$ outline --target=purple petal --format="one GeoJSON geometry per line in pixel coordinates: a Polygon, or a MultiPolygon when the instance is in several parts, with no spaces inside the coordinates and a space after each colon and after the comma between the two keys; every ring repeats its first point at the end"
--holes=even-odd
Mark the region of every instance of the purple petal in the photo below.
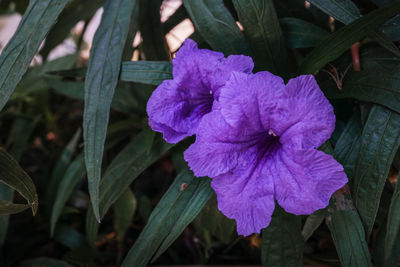
{"type": "Polygon", "coordinates": [[[147,105],[147,110],[149,117],[149,123],[153,130],[162,132],[166,141],[171,142],[178,142],[187,136],[194,134],[203,116],[211,111],[215,101],[218,98],[220,87],[224,85],[233,70],[251,72],[253,65],[251,58],[244,56],[231,56],[225,59],[223,54],[205,49],[198,49],[197,45],[194,41],[187,39],[176,55],[173,61],[173,80],[164,81],[152,94],[147,105]]]}
{"type": "Polygon", "coordinates": [[[219,100],[222,114],[228,123],[233,126],[237,126],[244,123],[249,127],[268,132],[271,128],[271,115],[274,111],[279,100],[281,92],[285,89],[285,84],[281,78],[265,71],[254,74],[249,74],[233,72],[229,80],[221,90],[221,94],[219,100]]]}
{"type": "Polygon", "coordinates": [[[276,155],[274,164],[271,170],[274,174],[275,193],[275,197],[278,202],[286,211],[297,215],[310,214],[319,209],[324,208],[329,204],[329,199],[334,192],[344,186],[348,181],[347,177],[342,167],[333,157],[315,149],[298,150],[294,150],[283,145],[283,146],[276,155]]]}
{"type": "Polygon", "coordinates": [[[245,135],[240,128],[234,128],[227,124],[219,110],[215,110],[204,116],[198,128],[195,143],[190,146],[184,153],[184,157],[191,169],[197,177],[206,176],[214,177],[232,170],[236,165],[245,163],[249,156],[256,153],[255,149],[250,147],[251,139],[251,133],[245,135]]]}
{"type": "Polygon", "coordinates": [[[185,151],[184,156],[189,166],[194,172],[196,176],[209,176],[213,178],[212,186],[217,194],[219,209],[228,217],[236,220],[239,234],[249,235],[269,225],[270,219],[274,208],[273,181],[269,166],[273,163],[273,156],[280,145],[277,137],[270,136],[262,129],[238,126],[233,127],[227,123],[219,110],[215,110],[204,116],[198,128],[196,136],[196,142],[185,151]]]}
{"type": "Polygon", "coordinates": [[[191,102],[187,102],[187,96],[181,94],[180,85],[176,84],[174,80],[166,80],[154,91],[147,104],[147,112],[149,116],[149,122],[152,129],[163,133],[165,141],[173,143],[178,142],[185,137],[193,134],[204,114],[208,113],[211,110],[213,98],[209,95],[199,95],[196,99],[192,98],[191,102]]]}
{"type": "Polygon", "coordinates": [[[260,233],[261,230],[269,225],[275,205],[274,198],[274,187],[268,167],[269,164],[259,164],[253,157],[248,160],[247,164],[238,165],[234,170],[228,173],[218,176],[212,180],[211,184],[217,195],[218,207],[221,212],[228,217],[236,220],[238,234],[246,236],[256,233],[260,233]]]}
{"type": "Polygon", "coordinates": [[[331,105],[320,89],[317,83],[312,75],[302,75],[289,81],[284,90],[282,99],[279,100],[278,108],[273,116],[274,124],[274,128],[277,134],[281,136],[281,143],[290,143],[301,149],[314,148],[321,146],[324,142],[330,138],[335,126],[335,116],[331,105]]]}
{"type": "Polygon", "coordinates": [[[148,122],[149,126],[155,131],[164,133],[163,134],[163,139],[170,143],[176,143],[178,142],[187,136],[187,132],[182,133],[176,131],[170,127],[164,124],[155,122],[150,119],[149,120],[148,122]]]}

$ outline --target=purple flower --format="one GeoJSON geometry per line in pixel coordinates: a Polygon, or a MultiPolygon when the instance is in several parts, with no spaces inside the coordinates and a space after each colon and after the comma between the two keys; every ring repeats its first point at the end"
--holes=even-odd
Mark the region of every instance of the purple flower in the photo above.
{"type": "Polygon", "coordinates": [[[252,59],[249,57],[241,55],[232,55],[226,58],[222,53],[204,49],[198,49],[197,44],[193,41],[187,38],[172,62],[173,66],[173,80],[164,80],[154,92],[147,103],[147,112],[149,116],[149,124],[153,130],[163,133],[163,137],[167,142],[174,143],[178,142],[184,138],[195,134],[197,128],[200,122],[201,118],[212,110],[213,104],[218,98],[220,89],[229,78],[232,71],[251,73],[254,66],[252,59]]]}
{"type": "Polygon", "coordinates": [[[219,108],[204,116],[196,132],[196,141],[183,155],[196,176],[208,176],[213,178],[211,184],[217,195],[219,209],[228,217],[236,220],[238,233],[245,236],[258,232],[269,225],[276,202],[288,212],[298,215],[311,213],[327,206],[332,193],[348,183],[342,166],[331,156],[316,149],[330,137],[335,125],[335,118],[332,107],[319,88],[313,76],[309,75],[300,76],[291,80],[285,85],[282,79],[268,72],[260,72],[256,74],[248,74],[233,72],[230,79],[221,90],[219,98],[219,108]]]}

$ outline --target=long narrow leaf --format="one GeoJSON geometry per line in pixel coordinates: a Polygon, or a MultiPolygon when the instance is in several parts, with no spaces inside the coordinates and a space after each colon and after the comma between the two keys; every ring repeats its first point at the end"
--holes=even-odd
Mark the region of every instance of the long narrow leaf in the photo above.
{"type": "Polygon", "coordinates": [[[334,156],[336,160],[342,164],[347,175],[349,179],[349,184],[353,183],[359,149],[361,145],[362,130],[361,117],[360,112],[355,112],[346,125],[336,144],[334,151],[334,156]]]}
{"type": "Polygon", "coordinates": [[[348,24],[361,17],[360,11],[354,3],[350,0],[309,0],[309,2],[317,7],[327,14],[331,16],[345,24],[348,24]]]}
{"type": "MultiPolygon", "coordinates": [[[[54,203],[55,195],[56,197],[57,188],[61,180],[60,177],[63,177],[72,159],[74,153],[76,149],[78,143],[81,137],[81,129],[79,128],[71,139],[68,143],[61,155],[56,165],[53,170],[49,181],[47,185],[46,196],[47,203],[54,203]]],[[[50,208],[53,206],[50,204],[50,208]]]]}
{"type": "Polygon", "coordinates": [[[96,32],[93,42],[93,46],[90,53],[90,59],[85,82],[85,104],[83,129],[84,127],[85,154],[86,170],[87,168],[89,190],[91,201],[96,218],[100,221],[99,208],[99,184],[101,176],[101,166],[107,127],[111,102],[117,85],[123,51],[129,28],[132,12],[137,5],[136,1],[130,0],[108,0],[104,7],[104,11],[100,25],[96,32]]]}
{"type": "MultiPolygon", "coordinates": [[[[345,24],[349,24],[355,20],[361,17],[361,13],[355,4],[350,0],[310,0],[309,2],[317,7],[326,13],[345,24]]],[[[380,45],[393,53],[398,56],[400,56],[400,51],[387,36],[381,30],[375,29],[368,34],[373,40],[377,41],[380,45]]]]}
{"type": "Polygon", "coordinates": [[[353,44],[368,34],[377,26],[381,24],[391,17],[400,12],[400,2],[396,1],[389,5],[373,11],[366,15],[358,19],[346,26],[340,29],[321,42],[305,59],[300,68],[300,73],[313,73],[321,68],[325,65],[338,57],[353,44]]]}
{"type": "Polygon", "coordinates": [[[215,50],[223,52],[225,55],[236,54],[243,54],[248,55],[250,50],[242,32],[239,29],[231,15],[224,5],[223,0],[200,0],[196,1],[188,0],[184,0],[183,3],[193,22],[196,28],[207,43],[215,50]]]}
{"type": "MultiPolygon", "coordinates": [[[[28,141],[31,135],[39,120],[39,117],[38,117],[32,121],[32,119],[24,118],[19,118],[15,121],[10,133],[7,143],[13,143],[10,151],[10,155],[13,156],[16,161],[19,161],[23,153],[27,149],[28,141]]],[[[7,233],[9,220],[9,215],[2,215],[0,218],[0,250],[2,248],[7,233]]],[[[14,190],[6,185],[0,182],[0,199],[8,201],[12,201],[14,194],[14,190]]]]}
{"type": "MultiPolygon", "coordinates": [[[[143,84],[158,85],[164,80],[168,79],[172,79],[172,66],[171,62],[167,61],[125,61],[121,63],[120,79],[121,81],[143,83],[143,84]]],[[[64,77],[77,77],[84,78],[87,70],[86,68],[78,68],[80,69],[75,69],[52,72],[50,74],[59,76],[64,77]]],[[[70,93],[71,97],[80,97],[83,92],[77,93],[78,89],[75,89],[73,85],[72,92],[68,92],[68,90],[66,89],[59,92],[67,95],[70,93]]],[[[50,84],[57,87],[55,89],[59,88],[61,83],[66,83],[68,82],[49,79],[50,84]]]]}
{"type": "Polygon", "coordinates": [[[365,229],[366,237],[369,238],[375,219],[377,213],[382,192],[392,162],[396,152],[400,144],[400,115],[380,106],[375,105],[370,112],[369,116],[363,131],[358,159],[356,166],[353,188],[353,199],[359,213],[365,229]]]}
{"type": "Polygon", "coordinates": [[[288,46],[292,48],[302,48],[313,47],[317,45],[325,38],[329,36],[329,32],[307,21],[296,18],[286,17],[288,18],[281,18],[279,21],[288,46]]]}
{"type": "Polygon", "coordinates": [[[105,0],[99,0],[95,1],[87,0],[81,1],[75,1],[66,7],[65,11],[61,14],[57,22],[51,30],[46,38],[45,44],[39,53],[46,59],[50,52],[54,48],[61,43],[67,38],[70,33],[71,29],[80,21],[85,21],[91,18],[98,9],[103,6],[105,0]]]}
{"type": "Polygon", "coordinates": [[[6,46],[0,56],[0,110],[3,108],[20,80],[28,68],[30,63],[47,33],[55,22],[58,16],[68,2],[70,0],[32,0],[20,23],[16,32],[6,46]]]}
{"type": "Polygon", "coordinates": [[[262,231],[262,240],[261,259],[263,267],[264,266],[291,267],[302,266],[302,262],[303,238],[301,232],[301,217],[286,213],[281,207],[276,204],[275,210],[272,217],[270,225],[262,231]]]}
{"type": "Polygon", "coordinates": [[[171,243],[177,238],[184,229],[195,217],[201,210],[211,196],[213,191],[210,186],[208,178],[196,179],[190,171],[184,169],[177,177],[152,213],[145,227],[136,241],[133,247],[129,251],[121,266],[136,266],[138,267],[145,266],[161,244],[161,247],[157,253],[156,257],[166,250],[171,243]]]}
{"type": "Polygon", "coordinates": [[[137,202],[132,190],[129,187],[119,198],[115,203],[113,207],[115,216],[114,225],[115,230],[117,233],[117,238],[119,242],[123,242],[126,233],[130,225],[136,210],[137,202]]]}
{"type": "Polygon", "coordinates": [[[400,184],[398,181],[396,184],[395,190],[392,197],[388,215],[387,222],[385,242],[384,246],[385,256],[385,260],[387,261],[393,253],[393,249],[395,245],[396,241],[399,237],[400,227],[400,184]]]}
{"type": "Polygon", "coordinates": [[[234,0],[233,2],[241,23],[243,26],[245,34],[249,41],[254,57],[255,65],[258,70],[265,69],[282,76],[286,75],[287,61],[286,49],[285,46],[282,33],[274,5],[272,0],[234,0]]]}
{"type": "Polygon", "coordinates": [[[70,165],[63,175],[56,192],[51,214],[51,221],[50,230],[51,236],[53,236],[56,224],[60,215],[61,215],[63,209],[74,188],[81,179],[85,171],[85,167],[83,154],[81,154],[75,158],[75,159],[70,165]]]}
{"type": "MultiPolygon", "coordinates": [[[[107,169],[100,184],[100,214],[102,218],[108,210],[118,199],[128,187],[141,173],[164,153],[174,145],[168,144],[163,141],[160,135],[155,136],[155,133],[148,129],[146,129],[137,135],[118,155],[111,163],[107,169]]],[[[99,225],[96,221],[92,211],[89,209],[86,220],[86,234],[90,244],[93,245],[96,239],[99,225]]]]}
{"type": "Polygon", "coordinates": [[[0,149],[0,181],[6,184],[21,194],[27,201],[29,205],[32,209],[33,214],[35,215],[37,210],[38,202],[38,197],[36,192],[36,188],[31,179],[28,175],[11,156],[4,149],[0,149]]]}
{"type": "Polygon", "coordinates": [[[155,85],[159,85],[163,80],[172,79],[172,64],[167,61],[133,61],[129,62],[123,62],[121,70],[120,80],[124,81],[141,83],[155,85]]]}
{"type": "MultiPolygon", "coordinates": [[[[4,243],[7,233],[9,222],[9,216],[7,215],[0,215],[0,249],[1,249],[4,243]]],[[[13,199],[14,194],[14,190],[5,184],[1,183],[0,184],[0,199],[7,201],[12,201],[13,199]]]]}
{"type": "MultiPolygon", "coordinates": [[[[332,99],[353,98],[363,101],[377,103],[400,113],[400,58],[394,56],[385,50],[374,47],[367,47],[360,52],[360,62],[362,62],[362,71],[358,72],[349,72],[345,77],[343,81],[343,90],[339,90],[337,86],[331,78],[320,80],[319,83],[327,97],[332,99]]],[[[339,69],[343,70],[346,66],[339,65],[339,69]]]]}
{"type": "Polygon", "coordinates": [[[360,218],[357,213],[357,212],[352,203],[350,193],[347,186],[345,188],[338,191],[333,196],[329,210],[330,214],[326,220],[334,241],[342,266],[347,267],[359,266],[360,267],[372,267],[371,258],[369,253],[364,231],[360,218]]]}
{"type": "Polygon", "coordinates": [[[29,208],[30,206],[26,204],[15,204],[11,202],[0,199],[0,215],[6,215],[18,213],[29,208]]]}

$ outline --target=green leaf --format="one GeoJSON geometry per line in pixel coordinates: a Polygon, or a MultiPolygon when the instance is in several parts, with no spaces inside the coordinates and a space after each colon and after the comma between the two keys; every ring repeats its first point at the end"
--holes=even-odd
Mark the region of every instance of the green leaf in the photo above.
{"type": "MultiPolygon", "coordinates": [[[[315,5],[323,11],[338,20],[344,23],[344,24],[348,24],[361,17],[360,12],[355,4],[350,0],[312,0],[308,1],[315,5]]],[[[400,56],[400,51],[387,36],[386,34],[379,30],[373,30],[369,35],[372,39],[378,42],[381,46],[395,54],[395,55],[400,56]]]]}
{"type": "MultiPolygon", "coordinates": [[[[16,161],[19,161],[23,153],[27,149],[28,141],[31,136],[34,129],[39,121],[39,117],[36,117],[32,122],[32,118],[27,118],[21,117],[16,119],[13,125],[7,140],[7,146],[11,146],[10,153],[16,161]]],[[[7,232],[9,219],[9,215],[2,215],[0,218],[0,250],[3,245],[7,232]]],[[[14,194],[14,190],[4,184],[0,183],[0,199],[8,201],[12,201],[14,194]]]]}
{"type": "Polygon", "coordinates": [[[25,100],[30,96],[50,89],[48,83],[46,82],[47,72],[58,71],[67,68],[72,68],[75,64],[77,59],[77,55],[73,54],[58,58],[54,60],[46,62],[41,65],[33,67],[26,72],[21,81],[16,88],[9,101],[15,101],[21,99],[25,100]]]}
{"type": "MultiPolygon", "coordinates": [[[[172,66],[171,62],[167,61],[125,61],[121,63],[120,79],[121,81],[132,82],[154,85],[159,85],[163,80],[172,79],[172,66]]],[[[62,83],[68,83],[69,82],[48,79],[52,86],[56,89],[61,93],[71,97],[78,98],[82,98],[81,95],[84,91],[79,89],[82,92],[78,92],[78,85],[74,86],[72,82],[70,82],[72,87],[70,91],[68,91],[68,86],[65,84],[63,88],[60,88],[62,83]]],[[[57,75],[63,77],[75,77],[84,78],[87,70],[86,68],[79,68],[75,69],[55,71],[48,74],[57,75]]],[[[113,96],[117,98],[117,95],[113,96]]],[[[118,90],[115,92],[118,93],[118,90]]]]}
{"type": "Polygon", "coordinates": [[[142,41],[140,49],[147,61],[148,60],[170,60],[171,55],[168,49],[168,44],[166,43],[165,34],[162,28],[160,12],[161,7],[163,0],[154,0],[150,1],[144,0],[140,0],[140,11],[138,15],[139,19],[139,29],[142,39],[142,41]]]}
{"type": "Polygon", "coordinates": [[[356,266],[363,267],[373,266],[371,260],[367,244],[363,227],[357,212],[352,203],[350,193],[347,186],[346,188],[335,192],[331,200],[330,206],[328,210],[330,213],[326,220],[332,236],[340,260],[343,267],[352,267],[356,266]]]}
{"type": "Polygon", "coordinates": [[[245,35],[249,41],[255,63],[255,70],[268,70],[276,74],[283,76],[287,75],[287,59],[286,50],[282,33],[274,5],[273,0],[234,0],[233,3],[238,14],[240,22],[243,26],[245,35]]]}
{"type": "Polygon", "coordinates": [[[375,266],[380,267],[397,267],[400,259],[400,235],[396,235],[392,249],[392,253],[388,256],[390,257],[385,259],[385,254],[388,254],[385,249],[385,244],[387,236],[387,222],[385,219],[385,223],[381,225],[378,229],[376,233],[376,237],[373,243],[373,251],[372,253],[375,266]]]}
{"type": "Polygon", "coordinates": [[[89,192],[94,213],[97,219],[100,220],[99,207],[99,184],[101,176],[101,166],[107,127],[111,102],[118,80],[122,55],[129,28],[132,12],[137,6],[137,1],[129,0],[108,0],[105,4],[101,22],[95,34],[90,54],[90,59],[85,81],[85,102],[83,128],[84,128],[85,154],[85,159],[88,178],[89,192]]]}
{"type": "Polygon", "coordinates": [[[14,122],[13,126],[8,137],[7,144],[7,148],[11,143],[12,145],[9,153],[16,161],[20,161],[22,154],[26,150],[28,145],[28,141],[40,118],[40,115],[34,118],[30,117],[23,117],[17,118],[14,122]]]}
{"type": "Polygon", "coordinates": [[[379,43],[381,46],[395,55],[399,57],[400,55],[400,51],[399,49],[385,33],[379,30],[375,30],[377,31],[373,31],[369,36],[371,38],[375,41],[379,43]]]}
{"type": "MultiPolygon", "coordinates": [[[[67,164],[59,167],[63,169],[56,172],[59,173],[58,179],[59,181],[54,189],[55,199],[50,200],[53,204],[50,219],[51,217],[51,235],[53,235],[58,220],[65,207],[65,205],[70,197],[75,187],[84,176],[85,171],[84,158],[82,153],[75,157],[71,164],[70,162],[71,158],[69,158],[67,163],[67,156],[70,157],[71,150],[74,140],[73,138],[65,150],[59,162],[62,165],[67,164]]],[[[107,133],[107,137],[105,147],[105,151],[111,148],[123,139],[129,135],[132,130],[131,125],[132,121],[120,121],[110,125],[107,133]]]]}
{"type": "Polygon", "coordinates": [[[210,186],[210,180],[206,178],[202,178],[198,179],[194,177],[192,172],[184,169],[178,176],[153,211],[145,227],[124,260],[121,266],[147,266],[148,262],[159,247],[154,259],[163,253],[182,232],[186,227],[196,216],[201,210],[211,196],[213,192],[210,186]]]}
{"type": "Polygon", "coordinates": [[[361,121],[361,117],[359,112],[355,112],[351,118],[347,123],[335,146],[334,153],[335,159],[342,164],[347,175],[349,179],[349,184],[351,184],[354,179],[354,174],[358,156],[359,149],[361,145],[362,127],[361,121]]]}
{"type": "Polygon", "coordinates": [[[392,2],[394,0],[371,0],[372,2],[379,6],[387,5],[388,4],[392,2]]]}
{"type": "Polygon", "coordinates": [[[301,217],[286,213],[277,203],[269,226],[262,230],[262,237],[261,260],[263,266],[289,267],[294,266],[302,266],[303,240],[301,233],[301,217]]]}
{"type": "Polygon", "coordinates": [[[117,233],[117,238],[119,242],[123,242],[126,233],[133,219],[134,214],[137,206],[137,202],[135,197],[130,188],[127,188],[125,192],[121,195],[114,205],[114,215],[115,213],[114,227],[117,233]]]}
{"type": "MultiPolygon", "coordinates": [[[[165,152],[173,146],[164,142],[161,136],[147,128],[133,138],[131,142],[117,155],[108,167],[100,184],[100,216],[103,217],[111,206],[125,191],[132,182],[147,168],[160,157],[165,152]]],[[[94,217],[90,208],[87,213],[86,224],[86,233],[89,244],[93,245],[96,239],[99,226],[94,217]]]]}
{"type": "Polygon", "coordinates": [[[202,234],[204,239],[207,244],[208,249],[211,249],[211,239],[210,235],[216,237],[220,241],[227,245],[232,242],[235,236],[236,230],[236,222],[233,220],[226,217],[218,208],[216,195],[214,194],[212,198],[209,200],[200,213],[194,221],[197,233],[202,234]]]}
{"type": "MultiPolygon", "coordinates": [[[[50,71],[46,74],[57,76],[58,76],[66,78],[84,78],[86,75],[87,71],[87,67],[81,67],[79,68],[66,68],[59,70],[54,71],[50,71]]],[[[122,72],[122,69],[121,70],[122,72]]]]}
{"type": "Polygon", "coordinates": [[[27,201],[32,210],[33,215],[35,215],[37,210],[38,202],[38,198],[35,187],[31,179],[28,175],[11,156],[4,149],[0,148],[0,181],[6,184],[21,194],[27,201]]]}
{"type": "MultiPolygon", "coordinates": [[[[380,267],[390,267],[384,265],[385,263],[385,258],[384,260],[385,254],[385,244],[386,228],[386,224],[383,224],[377,229],[376,233],[376,237],[374,238],[372,254],[372,258],[375,265],[375,266],[380,267]]],[[[385,222],[386,223],[386,219],[385,222]]]]}
{"type": "Polygon", "coordinates": [[[387,221],[386,234],[384,247],[385,255],[385,261],[389,260],[394,251],[393,250],[397,239],[399,239],[400,235],[400,185],[398,181],[396,184],[395,190],[392,197],[389,209],[387,221]]]}
{"type": "Polygon", "coordinates": [[[52,49],[63,42],[67,38],[70,33],[72,28],[80,21],[86,21],[90,19],[95,13],[104,4],[105,0],[99,0],[95,1],[87,0],[81,1],[74,1],[69,5],[65,9],[61,14],[56,24],[52,28],[47,37],[43,47],[39,53],[46,59],[52,49]]]}
{"type": "MultiPolygon", "coordinates": [[[[0,216],[0,249],[1,249],[4,243],[7,233],[9,222],[9,216],[7,215],[2,215],[4,216],[0,216]]],[[[14,194],[14,190],[6,185],[2,183],[0,183],[0,199],[7,201],[12,201],[13,199],[14,194]]]]}
{"type": "Polygon", "coordinates": [[[303,0],[285,0],[287,1],[274,0],[274,4],[279,18],[288,17],[294,17],[299,18],[304,20],[308,20],[312,18],[312,14],[309,9],[305,7],[305,4],[303,0]]]}
{"type": "Polygon", "coordinates": [[[369,238],[375,219],[377,213],[382,192],[392,162],[396,152],[400,144],[400,115],[376,104],[371,110],[362,134],[360,150],[356,167],[353,188],[353,199],[359,213],[365,229],[366,237],[369,238]]]}
{"type": "MultiPolygon", "coordinates": [[[[145,102],[147,102],[148,97],[151,93],[153,88],[147,85],[135,85],[135,88],[132,88],[124,83],[120,82],[118,87],[117,87],[111,104],[111,108],[115,110],[133,115],[144,117],[145,111],[145,102]]],[[[77,99],[84,99],[84,91],[85,91],[83,82],[67,81],[60,80],[58,79],[50,78],[46,80],[52,88],[58,93],[67,97],[77,99]]]]}
{"type": "Polygon", "coordinates": [[[318,210],[307,217],[307,218],[303,227],[302,231],[302,235],[305,241],[306,241],[311,237],[314,232],[321,224],[325,217],[327,213],[326,209],[321,209],[323,210],[318,210]]]}
{"type": "MultiPolygon", "coordinates": [[[[354,98],[363,101],[377,103],[387,107],[395,111],[400,112],[400,58],[396,57],[384,50],[374,47],[369,47],[362,50],[360,54],[360,60],[362,63],[362,71],[358,72],[349,72],[343,81],[343,90],[339,90],[331,78],[324,79],[319,80],[319,85],[329,99],[354,98]]],[[[341,69],[345,69],[344,65],[341,69]]]]}
{"type": "Polygon", "coordinates": [[[159,85],[163,81],[168,79],[172,79],[172,66],[171,62],[165,61],[129,61],[127,62],[122,62],[122,67],[121,71],[120,80],[130,82],[135,82],[154,85],[159,85]]]}
{"type": "Polygon", "coordinates": [[[381,28],[382,28],[382,31],[390,40],[395,41],[399,41],[400,39],[400,16],[398,15],[394,17],[386,22],[385,23],[381,28]]]}
{"type": "Polygon", "coordinates": [[[308,2],[322,10],[325,13],[331,16],[345,24],[348,24],[361,17],[360,11],[354,3],[350,0],[309,0],[308,2]]]}
{"type": "Polygon", "coordinates": [[[196,28],[204,39],[214,50],[223,52],[225,55],[236,54],[240,54],[249,55],[249,47],[247,42],[244,37],[243,33],[241,32],[232,16],[224,5],[223,0],[197,0],[199,1],[184,0],[183,3],[188,13],[196,28]]]}
{"type": "Polygon", "coordinates": [[[313,47],[315,46],[328,36],[329,36],[329,32],[307,21],[296,18],[280,18],[279,21],[288,46],[292,48],[302,48],[313,47]]]}
{"type": "Polygon", "coordinates": [[[3,108],[20,80],[28,68],[30,63],[38,49],[42,41],[51,27],[55,22],[58,16],[68,2],[68,0],[32,0],[19,25],[17,30],[0,55],[0,110],[3,108]]]}
{"type": "Polygon", "coordinates": [[[397,14],[400,10],[400,2],[396,1],[392,4],[375,10],[340,29],[322,41],[312,52],[307,55],[300,68],[300,73],[313,73],[323,67],[328,63],[337,58],[351,46],[373,30],[377,26],[381,24],[391,17],[397,14]]]}
{"type": "Polygon", "coordinates": [[[23,211],[29,208],[30,206],[31,205],[23,204],[15,204],[11,202],[4,200],[0,199],[0,215],[6,215],[18,213],[23,211]]]}
{"type": "Polygon", "coordinates": [[[61,80],[57,78],[56,79],[52,78],[51,78],[46,79],[46,80],[50,87],[55,90],[56,93],[66,96],[70,98],[80,99],[84,99],[85,92],[85,88],[84,82],[76,81],[71,81],[61,80]]]}
{"type": "Polygon", "coordinates": [[[70,265],[64,261],[59,260],[45,257],[41,257],[39,258],[38,258],[22,261],[19,266],[22,267],[72,267],[72,265],[70,265]]]}
{"type": "MultiPolygon", "coordinates": [[[[186,206],[180,215],[176,217],[176,221],[173,226],[169,233],[165,238],[156,253],[152,260],[154,261],[167,250],[183,231],[196,217],[210,198],[214,192],[213,191],[210,185],[210,181],[208,179],[204,178],[199,179],[195,178],[197,180],[192,184],[188,184],[192,187],[196,186],[195,192],[191,196],[189,200],[183,202],[186,202],[186,206]]],[[[180,205],[179,201],[184,201],[180,198],[175,204],[175,208],[180,205]]],[[[165,201],[167,202],[162,204],[168,205],[170,201],[165,201]]],[[[182,183],[180,189],[182,189],[182,183]]],[[[150,217],[149,220],[150,221],[152,217],[150,217]]],[[[186,194],[189,195],[189,193],[186,194]]]]}
{"type": "Polygon", "coordinates": [[[68,225],[64,224],[59,224],[61,225],[58,225],[54,235],[54,239],[70,249],[76,249],[84,247],[86,245],[86,241],[83,235],[75,229],[68,225]]]}
{"type": "Polygon", "coordinates": [[[69,142],[63,151],[53,170],[47,185],[46,198],[49,208],[51,208],[56,196],[57,189],[59,184],[62,180],[61,177],[63,177],[72,159],[76,149],[79,141],[81,137],[81,129],[79,128],[69,142]]]}
{"type": "Polygon", "coordinates": [[[69,198],[78,182],[82,179],[83,175],[85,172],[85,167],[83,154],[79,154],[69,166],[62,177],[59,184],[55,196],[54,203],[52,207],[51,218],[51,229],[50,227],[51,236],[53,236],[56,225],[58,219],[61,214],[64,207],[69,198]]]}

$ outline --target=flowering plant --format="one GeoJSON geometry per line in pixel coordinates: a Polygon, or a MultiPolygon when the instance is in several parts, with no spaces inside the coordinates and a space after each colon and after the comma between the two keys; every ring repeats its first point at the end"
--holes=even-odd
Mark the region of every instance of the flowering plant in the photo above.
{"type": "Polygon", "coordinates": [[[196,177],[207,176],[213,178],[211,184],[218,197],[218,208],[228,217],[236,220],[238,233],[246,236],[259,231],[269,225],[276,201],[288,212],[298,215],[309,214],[326,207],[332,194],[348,182],[342,166],[331,156],[317,150],[331,135],[335,126],[335,118],[332,107],[319,88],[317,83],[312,75],[303,75],[290,80],[286,86],[282,78],[265,71],[252,74],[253,64],[250,58],[243,56],[231,56],[224,58],[222,53],[217,53],[205,49],[199,50],[194,42],[188,38],[173,61],[173,80],[165,80],[153,93],[149,100],[147,107],[149,122],[153,129],[162,132],[166,140],[170,142],[180,141],[183,137],[196,134],[196,142],[185,151],[185,158],[196,177]]]}
{"type": "Polygon", "coordinates": [[[207,264],[251,264],[282,267],[324,265],[395,267],[400,266],[400,186],[397,178],[400,168],[400,0],[89,0],[0,0],[0,118],[2,146],[0,150],[0,266],[127,266],[207,264]]]}

